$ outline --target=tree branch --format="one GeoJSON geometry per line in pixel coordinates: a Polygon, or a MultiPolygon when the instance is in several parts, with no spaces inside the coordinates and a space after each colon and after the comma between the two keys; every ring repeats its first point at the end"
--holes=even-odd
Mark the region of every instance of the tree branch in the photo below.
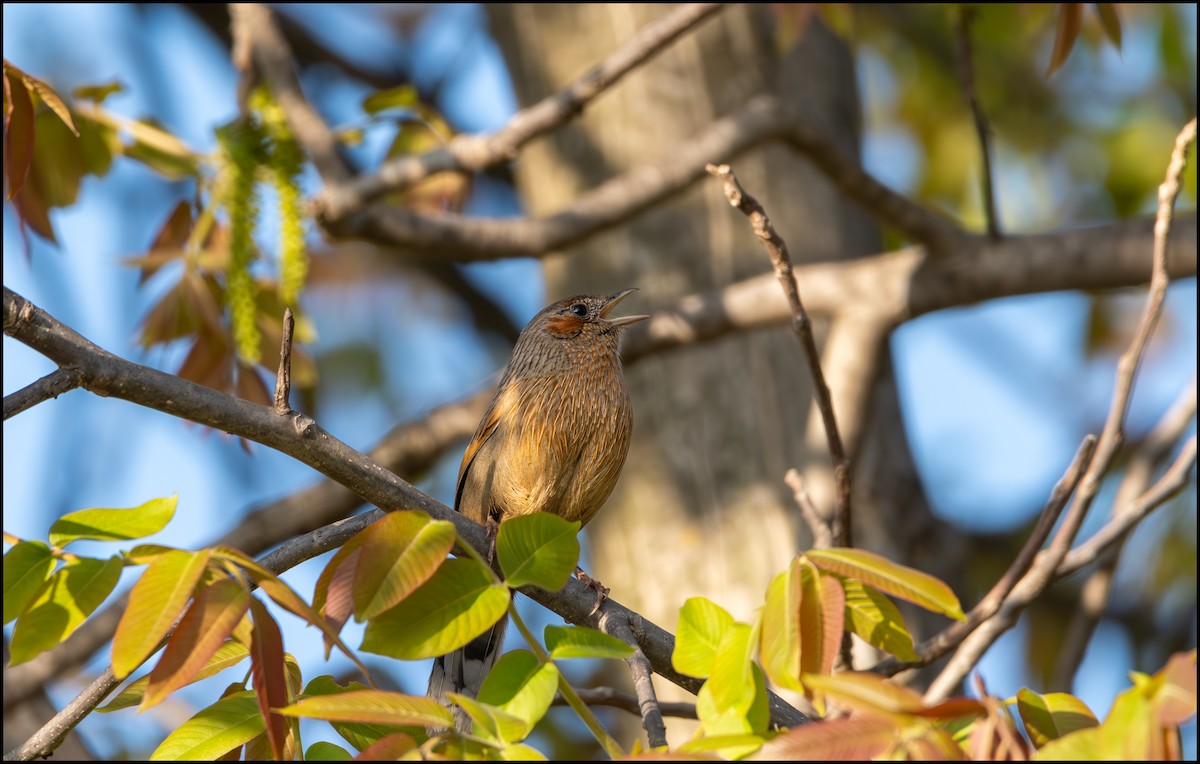
{"type": "Polygon", "coordinates": [[[970,27],[978,11],[970,6],[962,6],[959,11],[956,28],[958,44],[958,73],[960,84],[972,114],[981,154],[981,188],[989,237],[996,240],[1001,236],[1001,230],[995,196],[990,127],[981,107],[976,93],[970,27]]]}
{"type": "MultiPolygon", "coordinates": [[[[635,715],[640,715],[640,703],[638,698],[634,695],[617,691],[609,686],[600,688],[576,689],[576,694],[586,703],[591,706],[607,706],[621,709],[635,715]]],[[[688,719],[697,719],[695,703],[677,702],[665,702],[659,701],[659,706],[663,716],[688,719]]],[[[565,700],[560,696],[556,696],[551,705],[558,706],[567,705],[565,700]]]]}
{"type": "MultiPolygon", "coordinates": [[[[1154,474],[1183,435],[1196,410],[1196,380],[1194,376],[1191,383],[1167,410],[1147,436],[1141,442],[1130,460],[1113,500],[1110,520],[1129,508],[1147,489],[1154,474]]],[[[1081,587],[1079,601],[1065,635],[1054,672],[1056,687],[1070,687],[1095,630],[1108,605],[1112,586],[1124,539],[1122,538],[1103,554],[1099,564],[1081,587]]]]}
{"type": "MultiPolygon", "coordinates": [[[[485,529],[382,469],[368,457],[349,448],[304,416],[280,417],[272,410],[122,359],[104,351],[6,287],[4,291],[4,332],[62,365],[78,367],[83,378],[82,386],[98,395],[117,397],[259,442],[294,457],[350,488],[369,502],[392,509],[417,509],[455,524],[459,545],[468,544],[480,552],[486,548],[485,529]]],[[[562,591],[548,592],[528,586],[520,589],[570,622],[599,628],[599,617],[606,612],[639,619],[644,629],[638,642],[657,673],[695,693],[701,682],[677,673],[671,665],[674,637],[609,598],[598,615],[593,613],[594,594],[585,585],[572,579],[562,591]]],[[[291,541],[263,560],[289,567],[338,546],[381,515],[375,512],[344,520],[291,541]]],[[[806,722],[808,718],[777,697],[771,696],[772,717],[781,727],[806,722]]],[[[70,707],[79,713],[67,730],[104,698],[108,691],[87,690],[88,703],[73,702],[70,707]]],[[[23,746],[25,754],[35,750],[23,746]]],[[[32,755],[43,755],[40,747],[32,755]]]]}
{"type": "Polygon", "coordinates": [[[836,484],[836,506],[831,525],[832,545],[840,547],[853,546],[850,524],[850,474],[849,465],[838,429],[829,389],[826,383],[812,329],[812,323],[802,303],[786,244],[775,230],[761,204],[753,197],[746,193],[728,165],[719,166],[708,164],[705,170],[722,180],[725,194],[730,204],[748,217],[753,231],[766,248],[790,308],[792,328],[800,340],[813,381],[815,399],[823,422],[836,484]]]}
{"type": "Polygon", "coordinates": [[[1161,314],[1169,277],[1167,265],[1167,245],[1173,217],[1173,208],[1180,189],[1179,179],[1184,167],[1187,149],[1195,139],[1196,123],[1194,117],[1178,134],[1164,181],[1159,188],[1159,203],[1155,226],[1151,278],[1148,297],[1132,341],[1118,361],[1114,393],[1094,457],[1088,467],[1062,524],[1046,552],[1040,555],[1012,593],[1013,595],[987,624],[964,640],[953,657],[925,694],[925,702],[937,702],[947,697],[998,637],[1014,624],[1024,606],[1038,596],[1055,578],[1100,487],[1102,477],[1110,467],[1117,448],[1123,437],[1123,427],[1135,375],[1149,338],[1161,314]]]}
{"type": "Polygon", "coordinates": [[[366,205],[387,193],[409,187],[435,173],[447,171],[476,172],[515,158],[518,151],[531,140],[556,128],[581,112],[590,101],[618,82],[628,73],[653,58],[681,36],[721,10],[724,3],[694,3],[680,6],[672,13],[646,26],[623,46],[566,88],[517,113],[498,131],[489,135],[459,135],[445,146],[417,156],[400,157],[384,163],[374,173],[361,175],[349,181],[326,189],[316,203],[317,214],[325,225],[334,224],[362,210],[366,205]]]}
{"type": "Polygon", "coordinates": [[[3,416],[5,420],[51,398],[55,398],[64,393],[79,387],[82,381],[78,371],[69,367],[60,367],[39,380],[5,397],[3,403],[3,416]]]}
{"type": "Polygon", "coordinates": [[[966,620],[953,624],[916,647],[917,661],[902,661],[889,657],[868,670],[886,676],[893,676],[901,671],[928,665],[959,645],[974,631],[996,614],[1016,585],[1025,575],[1036,559],[1039,551],[1052,530],[1067,502],[1077,487],[1094,453],[1096,442],[1095,436],[1088,434],[1083,440],[1073,459],[1060,479],[1055,485],[1043,510],[1017,556],[1003,575],[967,615],[966,620]]]}
{"type": "Polygon", "coordinates": [[[637,710],[642,719],[643,726],[646,731],[648,744],[652,748],[668,745],[663,714],[652,683],[650,663],[641,649],[630,622],[623,617],[606,613],[600,619],[602,631],[621,640],[631,647],[634,652],[626,661],[629,665],[636,694],[637,710]]]}

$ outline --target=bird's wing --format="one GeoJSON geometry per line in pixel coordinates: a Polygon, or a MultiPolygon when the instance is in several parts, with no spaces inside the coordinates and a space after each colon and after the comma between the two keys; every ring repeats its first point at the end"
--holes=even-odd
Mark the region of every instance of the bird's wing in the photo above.
{"type": "Polygon", "coordinates": [[[506,386],[502,384],[480,423],[471,441],[466,448],[461,465],[457,483],[454,506],[456,510],[461,511],[461,501],[465,486],[472,466],[483,445],[493,436],[506,413],[512,409],[515,398],[506,386]]]}

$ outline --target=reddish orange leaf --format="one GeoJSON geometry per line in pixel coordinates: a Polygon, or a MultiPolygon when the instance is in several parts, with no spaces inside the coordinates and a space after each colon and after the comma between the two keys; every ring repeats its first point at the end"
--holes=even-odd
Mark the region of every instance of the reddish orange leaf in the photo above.
{"type": "Polygon", "coordinates": [[[402,733],[392,733],[380,739],[365,749],[357,756],[355,760],[378,761],[397,761],[402,756],[417,747],[414,739],[409,735],[402,733]]]}
{"type": "Polygon", "coordinates": [[[32,161],[34,150],[34,114],[32,100],[28,91],[18,74],[10,73],[8,65],[5,66],[6,95],[8,102],[8,111],[5,118],[5,169],[8,188],[6,198],[11,199],[21,190],[27,178],[32,161]]]}
{"type": "Polygon", "coordinates": [[[1050,76],[1065,62],[1073,48],[1081,27],[1083,4],[1079,3],[1061,3],[1060,7],[1051,60],[1045,76],[1050,76]]]}
{"type": "Polygon", "coordinates": [[[885,752],[892,744],[897,735],[896,724],[885,717],[875,716],[856,716],[796,727],[764,745],[756,758],[767,761],[794,760],[823,760],[862,761],[869,760],[885,752]]]}
{"type": "Polygon", "coordinates": [[[174,207],[156,234],[147,252],[161,255],[157,258],[144,258],[140,260],[139,284],[143,283],[155,273],[165,263],[183,256],[185,246],[193,224],[190,204],[182,199],[174,207]]]}
{"type": "Polygon", "coordinates": [[[1096,3],[1096,8],[1102,27],[1109,39],[1119,51],[1122,45],[1122,29],[1120,17],[1115,3],[1096,3]]]}
{"type": "Polygon", "coordinates": [[[151,563],[130,592],[128,605],[117,628],[112,645],[112,668],[117,678],[125,678],[152,653],[187,603],[206,568],[210,557],[210,551],[206,549],[195,552],[173,550],[162,554],[151,563]]]}
{"type": "Polygon", "coordinates": [[[226,577],[202,589],[185,615],[169,641],[162,657],[151,674],[141,706],[143,710],[156,705],[177,689],[189,683],[193,676],[203,668],[240,621],[248,606],[251,598],[250,592],[239,582],[226,577]]]}
{"type": "Polygon", "coordinates": [[[275,760],[283,760],[290,725],[287,719],[271,710],[286,707],[289,703],[285,672],[282,637],[278,625],[262,603],[256,598],[252,598],[249,606],[254,626],[250,653],[252,670],[252,680],[261,713],[266,721],[266,731],[275,760]]]}
{"type": "Polygon", "coordinates": [[[287,585],[259,563],[235,548],[223,546],[213,548],[213,553],[220,557],[231,560],[246,570],[268,596],[281,607],[320,629],[326,637],[339,647],[370,681],[369,672],[354,653],[347,647],[330,624],[287,585]]]}

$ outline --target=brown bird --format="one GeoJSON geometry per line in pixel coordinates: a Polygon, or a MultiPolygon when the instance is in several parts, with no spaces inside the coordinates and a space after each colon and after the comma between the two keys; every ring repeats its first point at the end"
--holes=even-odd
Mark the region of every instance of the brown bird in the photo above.
{"type": "MultiPolygon", "coordinates": [[[[457,482],[455,509],[473,520],[492,527],[510,517],[543,511],[585,524],[594,517],[614,488],[627,454],[632,430],[632,409],[624,381],[618,347],[620,330],[649,316],[608,317],[613,308],[636,289],[626,289],[607,296],[576,296],[556,302],[539,312],[521,332],[495,395],[464,454],[457,482]]],[[[507,618],[461,649],[435,659],[427,694],[443,702],[448,691],[475,696],[498,653],[507,618]]],[[[456,725],[461,732],[469,732],[470,720],[456,708],[456,725]]]]}

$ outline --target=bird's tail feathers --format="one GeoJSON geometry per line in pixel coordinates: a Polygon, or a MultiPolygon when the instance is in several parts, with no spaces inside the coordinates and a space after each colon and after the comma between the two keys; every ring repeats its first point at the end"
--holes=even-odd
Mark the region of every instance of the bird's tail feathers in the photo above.
{"type": "MultiPolygon", "coordinates": [[[[509,619],[505,616],[490,629],[459,649],[435,658],[426,695],[453,710],[456,730],[463,734],[470,734],[472,721],[465,711],[447,698],[447,693],[452,692],[476,698],[485,678],[498,658],[509,619]]],[[[443,730],[431,729],[430,734],[440,734],[443,730]]]]}

